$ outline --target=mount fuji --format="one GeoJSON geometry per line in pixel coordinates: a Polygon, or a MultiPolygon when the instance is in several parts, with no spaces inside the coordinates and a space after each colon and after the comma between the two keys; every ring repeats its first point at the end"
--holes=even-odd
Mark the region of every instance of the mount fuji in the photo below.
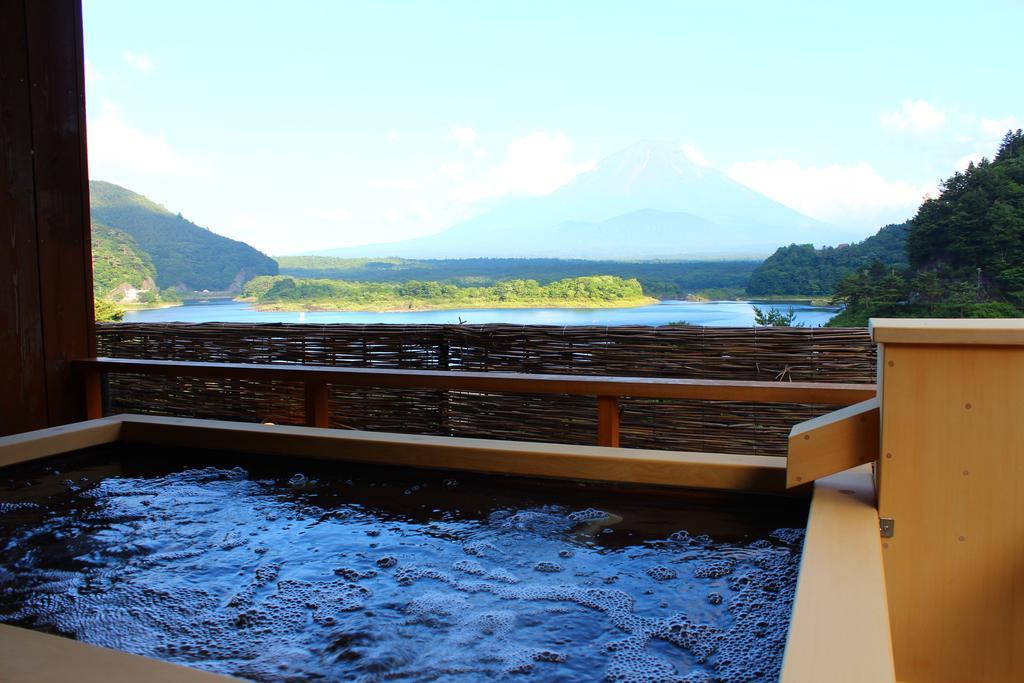
{"type": "Polygon", "coordinates": [[[595,259],[644,259],[765,257],[782,244],[843,242],[848,237],[835,227],[814,220],[735,181],[718,170],[694,164],[675,143],[639,142],[605,159],[547,196],[508,198],[481,214],[433,235],[403,241],[317,251],[322,255],[353,257],[454,258],[489,257],[551,257],[595,259]]]}

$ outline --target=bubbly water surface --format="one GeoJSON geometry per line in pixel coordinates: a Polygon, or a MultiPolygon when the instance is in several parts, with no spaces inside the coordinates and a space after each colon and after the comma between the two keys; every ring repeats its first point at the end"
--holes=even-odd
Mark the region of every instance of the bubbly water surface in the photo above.
{"type": "Polygon", "coordinates": [[[783,500],[590,485],[256,457],[239,458],[197,451],[161,452],[113,445],[68,458],[0,470],[0,620],[93,643],[257,681],[592,681],[765,681],[777,679],[794,592],[807,506],[783,500]]]}

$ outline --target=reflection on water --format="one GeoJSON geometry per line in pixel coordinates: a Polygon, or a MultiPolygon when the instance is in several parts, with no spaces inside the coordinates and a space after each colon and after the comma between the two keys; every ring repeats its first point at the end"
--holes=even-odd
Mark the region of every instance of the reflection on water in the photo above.
{"type": "Polygon", "coordinates": [[[251,305],[228,300],[216,300],[204,303],[196,302],[176,307],[126,312],[124,322],[198,322],[325,323],[456,324],[463,322],[474,324],[499,323],[549,325],[662,325],[683,321],[693,325],[750,327],[754,324],[753,305],[763,308],[776,308],[784,312],[792,309],[796,315],[795,323],[813,327],[824,325],[836,312],[835,308],[812,306],[802,303],[699,302],[665,301],[649,306],[614,309],[475,309],[405,312],[289,312],[257,311],[251,305]]]}
{"type": "Polygon", "coordinates": [[[89,642],[260,681],[334,680],[473,681],[508,678],[536,681],[775,681],[780,666],[806,516],[806,504],[781,500],[540,481],[290,460],[228,459],[208,453],[139,453],[120,446],[95,449],[86,459],[21,466],[0,471],[0,620],[75,637],[89,642]]]}

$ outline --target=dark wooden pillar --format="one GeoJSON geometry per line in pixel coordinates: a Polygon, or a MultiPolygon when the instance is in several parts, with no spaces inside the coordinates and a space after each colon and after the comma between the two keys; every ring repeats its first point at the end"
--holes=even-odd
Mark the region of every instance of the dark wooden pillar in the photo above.
{"type": "Polygon", "coordinates": [[[68,360],[95,354],[85,126],[84,69],[81,7],[79,0],[0,0],[0,242],[0,434],[13,433],[85,419],[83,392],[69,371],[68,360]]]}

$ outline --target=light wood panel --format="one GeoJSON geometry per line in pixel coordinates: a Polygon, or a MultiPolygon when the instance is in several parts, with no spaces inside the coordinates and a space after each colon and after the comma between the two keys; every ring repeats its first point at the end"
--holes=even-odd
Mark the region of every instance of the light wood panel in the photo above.
{"type": "Polygon", "coordinates": [[[121,416],[111,417],[81,422],[12,435],[0,438],[0,467],[6,466],[116,441],[120,438],[123,420],[121,416]]]}
{"type": "Polygon", "coordinates": [[[873,339],[880,343],[984,345],[1024,345],[1024,319],[891,319],[877,318],[870,321],[873,339]]]}
{"type": "Polygon", "coordinates": [[[879,400],[874,398],[795,425],[791,431],[787,461],[787,486],[792,487],[877,460],[879,451],[879,400]]]}
{"type": "Polygon", "coordinates": [[[295,456],[386,465],[395,465],[555,478],[778,493],[784,492],[785,462],[775,457],[676,452],[461,438],[318,429],[306,427],[276,426],[196,419],[147,416],[122,416],[121,441],[129,442],[295,456]]]}
{"type": "Polygon", "coordinates": [[[70,639],[36,632],[22,628],[0,625],[0,681],[7,683],[236,683],[241,680],[217,675],[157,660],[91,645],[70,639]]]}
{"type": "Polygon", "coordinates": [[[113,441],[222,450],[379,464],[556,478],[761,492],[784,493],[785,465],[779,457],[646,450],[368,432],[137,415],[122,415],[0,438],[0,467],[113,441]]]}
{"type": "Polygon", "coordinates": [[[872,471],[867,465],[815,481],[796,595],[781,677],[782,683],[892,683],[895,679],[883,567],[872,471]]]}
{"type": "Polygon", "coordinates": [[[76,360],[75,366],[84,373],[117,373],[206,378],[227,378],[295,382],[318,381],[334,385],[357,387],[428,389],[467,391],[581,395],[647,398],[663,398],[833,405],[848,405],[871,398],[875,393],[875,385],[829,383],[740,381],[661,378],[645,378],[481,372],[376,369],[282,364],[247,364],[104,358],[76,360]]]}
{"type": "MultiPolygon", "coordinates": [[[[898,679],[910,683],[1024,681],[1024,347],[983,345],[923,345],[888,343],[884,348],[882,447],[879,478],[879,514],[894,519],[894,536],[884,540],[883,548],[898,679]]],[[[978,343],[1004,340],[1004,330],[994,329],[991,338],[973,337],[978,343]]]]}

